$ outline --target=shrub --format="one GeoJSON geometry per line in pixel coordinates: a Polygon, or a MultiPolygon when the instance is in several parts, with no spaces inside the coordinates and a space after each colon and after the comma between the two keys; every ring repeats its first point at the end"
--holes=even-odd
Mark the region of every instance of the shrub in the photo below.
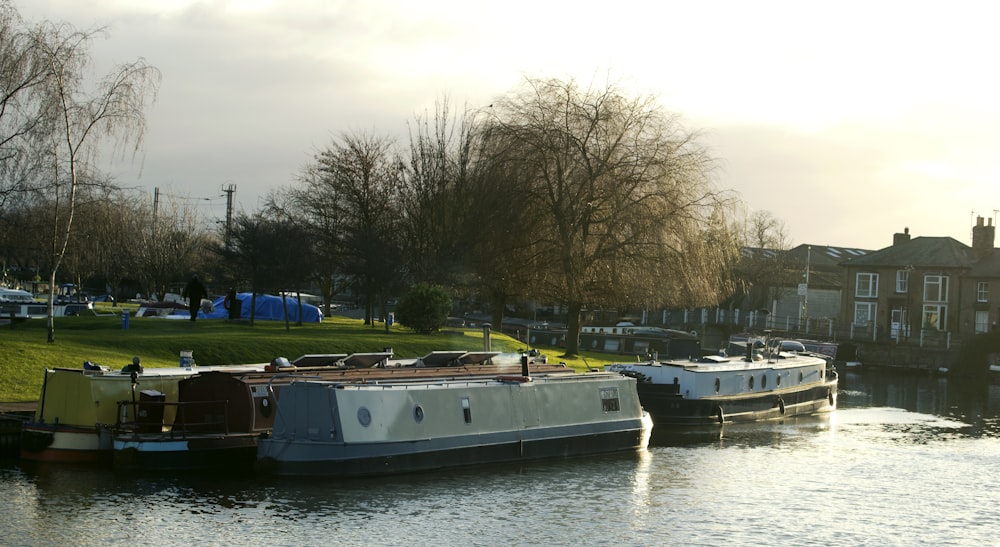
{"type": "Polygon", "coordinates": [[[425,283],[420,283],[413,286],[402,299],[396,309],[396,319],[402,325],[418,333],[430,333],[438,330],[445,325],[452,306],[451,299],[442,287],[425,283]]]}

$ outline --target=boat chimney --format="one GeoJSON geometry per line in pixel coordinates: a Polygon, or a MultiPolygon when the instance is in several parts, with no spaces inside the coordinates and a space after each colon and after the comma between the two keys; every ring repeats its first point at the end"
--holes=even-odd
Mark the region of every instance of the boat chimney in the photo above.
{"type": "Polygon", "coordinates": [[[530,376],[528,362],[529,364],[529,358],[527,354],[521,354],[521,375],[525,377],[530,376]]]}
{"type": "Polygon", "coordinates": [[[492,325],[487,322],[482,324],[483,336],[483,348],[484,352],[491,352],[491,339],[490,337],[492,325]]]}

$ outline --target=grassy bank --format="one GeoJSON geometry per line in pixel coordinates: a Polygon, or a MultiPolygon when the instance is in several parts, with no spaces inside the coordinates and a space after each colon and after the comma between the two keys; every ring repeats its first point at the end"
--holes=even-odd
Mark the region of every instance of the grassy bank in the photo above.
{"type": "MultiPolygon", "coordinates": [[[[482,332],[477,329],[451,329],[430,335],[417,335],[395,324],[387,334],[383,325],[365,326],[361,320],[339,317],[327,318],[323,323],[292,326],[287,332],[283,321],[259,321],[252,327],[245,323],[231,323],[220,320],[200,320],[196,322],[148,318],[132,318],[128,330],[123,330],[120,317],[79,316],[55,319],[55,343],[48,343],[45,319],[33,319],[0,328],[0,369],[4,372],[0,385],[0,402],[33,401],[38,399],[45,368],[81,368],[84,361],[90,361],[116,370],[131,362],[132,356],[139,356],[145,367],[169,367],[178,365],[180,350],[192,350],[198,365],[265,363],[281,355],[291,360],[305,354],[373,352],[390,346],[398,358],[418,357],[437,350],[460,350],[477,351],[483,348],[482,332]]],[[[493,351],[513,352],[525,348],[524,344],[505,335],[494,333],[491,338],[493,351]]],[[[551,362],[564,362],[580,371],[586,368],[584,360],[563,360],[559,348],[539,348],[551,362]]],[[[596,367],[612,361],[613,355],[587,355],[587,364],[596,367]]]]}

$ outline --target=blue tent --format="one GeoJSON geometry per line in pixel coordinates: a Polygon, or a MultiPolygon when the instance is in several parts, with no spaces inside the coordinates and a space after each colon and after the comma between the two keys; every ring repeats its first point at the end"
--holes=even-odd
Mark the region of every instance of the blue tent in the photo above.
{"type": "MultiPolygon", "coordinates": [[[[256,298],[255,320],[285,320],[284,305],[280,296],[258,294],[256,298]]],[[[217,319],[228,319],[228,311],[224,306],[224,297],[219,297],[213,301],[213,310],[207,313],[203,310],[198,313],[198,318],[217,319]]],[[[322,314],[319,308],[313,305],[302,303],[303,322],[322,322],[322,314]]],[[[297,299],[293,296],[286,297],[288,321],[297,322],[299,310],[297,299]]],[[[238,293],[237,298],[242,302],[241,319],[249,319],[252,293],[238,293]]]]}

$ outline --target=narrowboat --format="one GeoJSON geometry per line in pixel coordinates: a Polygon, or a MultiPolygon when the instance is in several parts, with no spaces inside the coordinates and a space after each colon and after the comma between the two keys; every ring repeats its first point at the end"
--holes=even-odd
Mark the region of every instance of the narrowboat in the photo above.
{"type": "Polygon", "coordinates": [[[273,432],[259,440],[257,468],[261,473],[306,477],[364,477],[459,467],[577,456],[642,449],[648,442],[652,424],[640,406],[634,378],[607,372],[526,374],[420,380],[355,383],[315,380],[297,380],[284,387],[277,403],[273,432]]]}
{"type": "MultiPolygon", "coordinates": [[[[113,426],[121,419],[119,401],[132,401],[144,391],[158,393],[166,401],[177,401],[179,382],[200,372],[218,369],[235,370],[263,370],[265,365],[236,365],[229,367],[191,367],[144,368],[135,357],[132,363],[117,371],[86,361],[81,369],[62,368],[46,369],[38,405],[32,418],[22,426],[19,452],[21,459],[32,461],[78,463],[112,463],[113,426]]],[[[167,408],[163,417],[163,421],[172,422],[175,410],[167,408]]]]}
{"type": "MultiPolygon", "coordinates": [[[[176,402],[167,402],[162,394],[142,391],[136,399],[120,401],[122,419],[113,427],[114,468],[127,471],[223,471],[241,473],[252,471],[256,458],[258,438],[271,432],[274,422],[274,411],[284,386],[297,379],[320,379],[342,383],[375,383],[423,378],[451,378],[487,374],[518,374],[521,369],[520,357],[493,352],[436,351],[415,359],[392,359],[392,352],[304,355],[289,363],[285,358],[276,359],[262,371],[207,371],[180,381],[176,402]]],[[[572,370],[562,364],[548,364],[540,357],[537,364],[529,360],[529,371],[533,373],[572,370]]]]}

